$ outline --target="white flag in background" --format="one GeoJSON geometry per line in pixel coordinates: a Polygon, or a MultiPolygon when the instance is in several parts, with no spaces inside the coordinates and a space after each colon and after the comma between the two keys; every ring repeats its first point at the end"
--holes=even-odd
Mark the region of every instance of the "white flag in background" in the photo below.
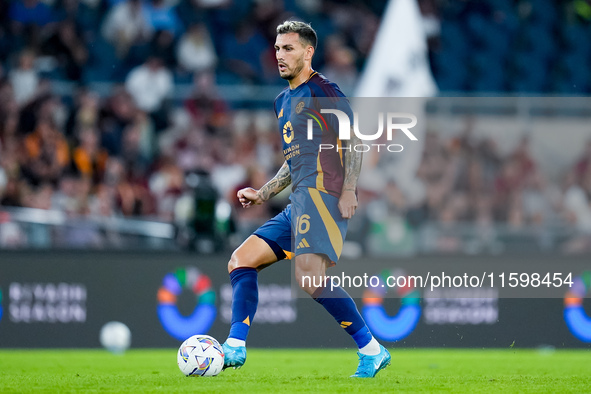
{"type": "MultiPolygon", "coordinates": [[[[374,188],[388,180],[393,180],[402,190],[410,202],[420,203],[424,195],[422,184],[415,176],[421,160],[425,136],[425,113],[424,108],[425,100],[415,99],[430,97],[438,92],[429,67],[426,37],[420,12],[416,0],[390,0],[385,12],[370,54],[358,83],[355,97],[389,97],[416,98],[403,101],[404,112],[411,111],[420,121],[411,131],[419,141],[410,141],[399,131],[392,142],[405,146],[403,152],[397,153],[380,152],[379,169],[370,167],[379,161],[374,158],[364,158],[366,176],[361,178],[366,180],[360,183],[361,187],[374,188]]],[[[395,107],[385,111],[400,112],[395,107]]],[[[373,128],[367,130],[375,130],[377,126],[373,128]]]]}
{"type": "Polygon", "coordinates": [[[437,93],[437,89],[431,73],[428,61],[426,37],[420,12],[416,0],[390,0],[385,12],[369,57],[366,63],[361,77],[358,82],[356,97],[430,97],[437,93]]]}

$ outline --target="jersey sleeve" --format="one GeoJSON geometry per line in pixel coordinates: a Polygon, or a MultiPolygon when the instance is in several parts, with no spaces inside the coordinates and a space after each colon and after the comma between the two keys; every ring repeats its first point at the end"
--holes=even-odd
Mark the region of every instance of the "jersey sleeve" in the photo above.
{"type": "MultiPolygon", "coordinates": [[[[320,89],[314,89],[315,102],[314,104],[318,112],[322,112],[322,109],[338,110],[346,114],[349,119],[350,125],[353,125],[353,111],[350,103],[348,99],[336,84],[325,80],[319,86],[320,89]]],[[[329,113],[324,113],[322,115],[327,124],[329,130],[339,135],[339,123],[338,118],[336,115],[329,113]]]]}
{"type": "Polygon", "coordinates": [[[273,106],[274,111],[275,115],[275,118],[278,118],[278,111],[277,107],[278,101],[279,96],[277,96],[274,101],[273,106]]]}

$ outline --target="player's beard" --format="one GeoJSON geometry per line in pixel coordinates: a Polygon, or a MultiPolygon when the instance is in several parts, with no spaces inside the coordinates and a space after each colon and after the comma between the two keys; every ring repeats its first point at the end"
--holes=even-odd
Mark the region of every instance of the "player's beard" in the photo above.
{"type": "MultiPolygon", "coordinates": [[[[290,81],[300,74],[304,67],[304,62],[303,57],[299,58],[296,64],[294,70],[290,73],[286,73],[288,72],[281,74],[280,72],[280,77],[285,80],[290,81]]],[[[288,68],[287,72],[289,68],[284,62],[283,64],[288,68]]]]}

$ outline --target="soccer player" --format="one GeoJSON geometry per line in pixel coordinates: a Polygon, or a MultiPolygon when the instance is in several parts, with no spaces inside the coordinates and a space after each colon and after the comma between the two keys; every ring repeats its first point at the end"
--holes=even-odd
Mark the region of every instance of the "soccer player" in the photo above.
{"type": "MultiPolygon", "coordinates": [[[[304,109],[309,108],[319,113],[321,108],[313,108],[315,103],[332,98],[332,102],[351,115],[349,103],[337,86],[312,69],[311,63],[317,43],[317,34],[308,23],[288,20],[278,26],[275,47],[279,75],[290,83],[275,100],[274,107],[283,141],[283,152],[286,160],[276,175],[258,190],[247,188],[238,191],[237,197],[244,208],[264,203],[292,184],[291,203],[283,211],[260,227],[235,250],[228,264],[233,293],[231,330],[223,346],[225,357],[224,368],[242,366],[246,360],[245,342],[257,308],[258,298],[257,276],[260,270],[278,261],[295,255],[295,273],[300,287],[327,310],[354,340],[358,347],[359,365],[353,377],[371,378],[390,363],[391,355],[371,334],[351,297],[342,288],[326,285],[315,287],[325,275],[327,269],[338,261],[345,237],[348,219],[354,214],[357,206],[356,186],[361,166],[361,153],[345,149],[319,149],[320,143],[336,147],[355,142],[355,136],[349,141],[338,141],[336,119],[323,129],[315,127],[312,139],[308,139],[304,109]]],[[[332,114],[326,118],[337,118],[332,114]]]]}

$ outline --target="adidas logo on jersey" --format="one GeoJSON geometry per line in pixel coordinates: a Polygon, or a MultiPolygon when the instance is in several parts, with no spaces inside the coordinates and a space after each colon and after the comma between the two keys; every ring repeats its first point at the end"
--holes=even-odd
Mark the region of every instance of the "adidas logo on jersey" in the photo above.
{"type": "Polygon", "coordinates": [[[300,242],[296,248],[297,249],[303,248],[310,247],[310,246],[304,237],[300,242]]]}

